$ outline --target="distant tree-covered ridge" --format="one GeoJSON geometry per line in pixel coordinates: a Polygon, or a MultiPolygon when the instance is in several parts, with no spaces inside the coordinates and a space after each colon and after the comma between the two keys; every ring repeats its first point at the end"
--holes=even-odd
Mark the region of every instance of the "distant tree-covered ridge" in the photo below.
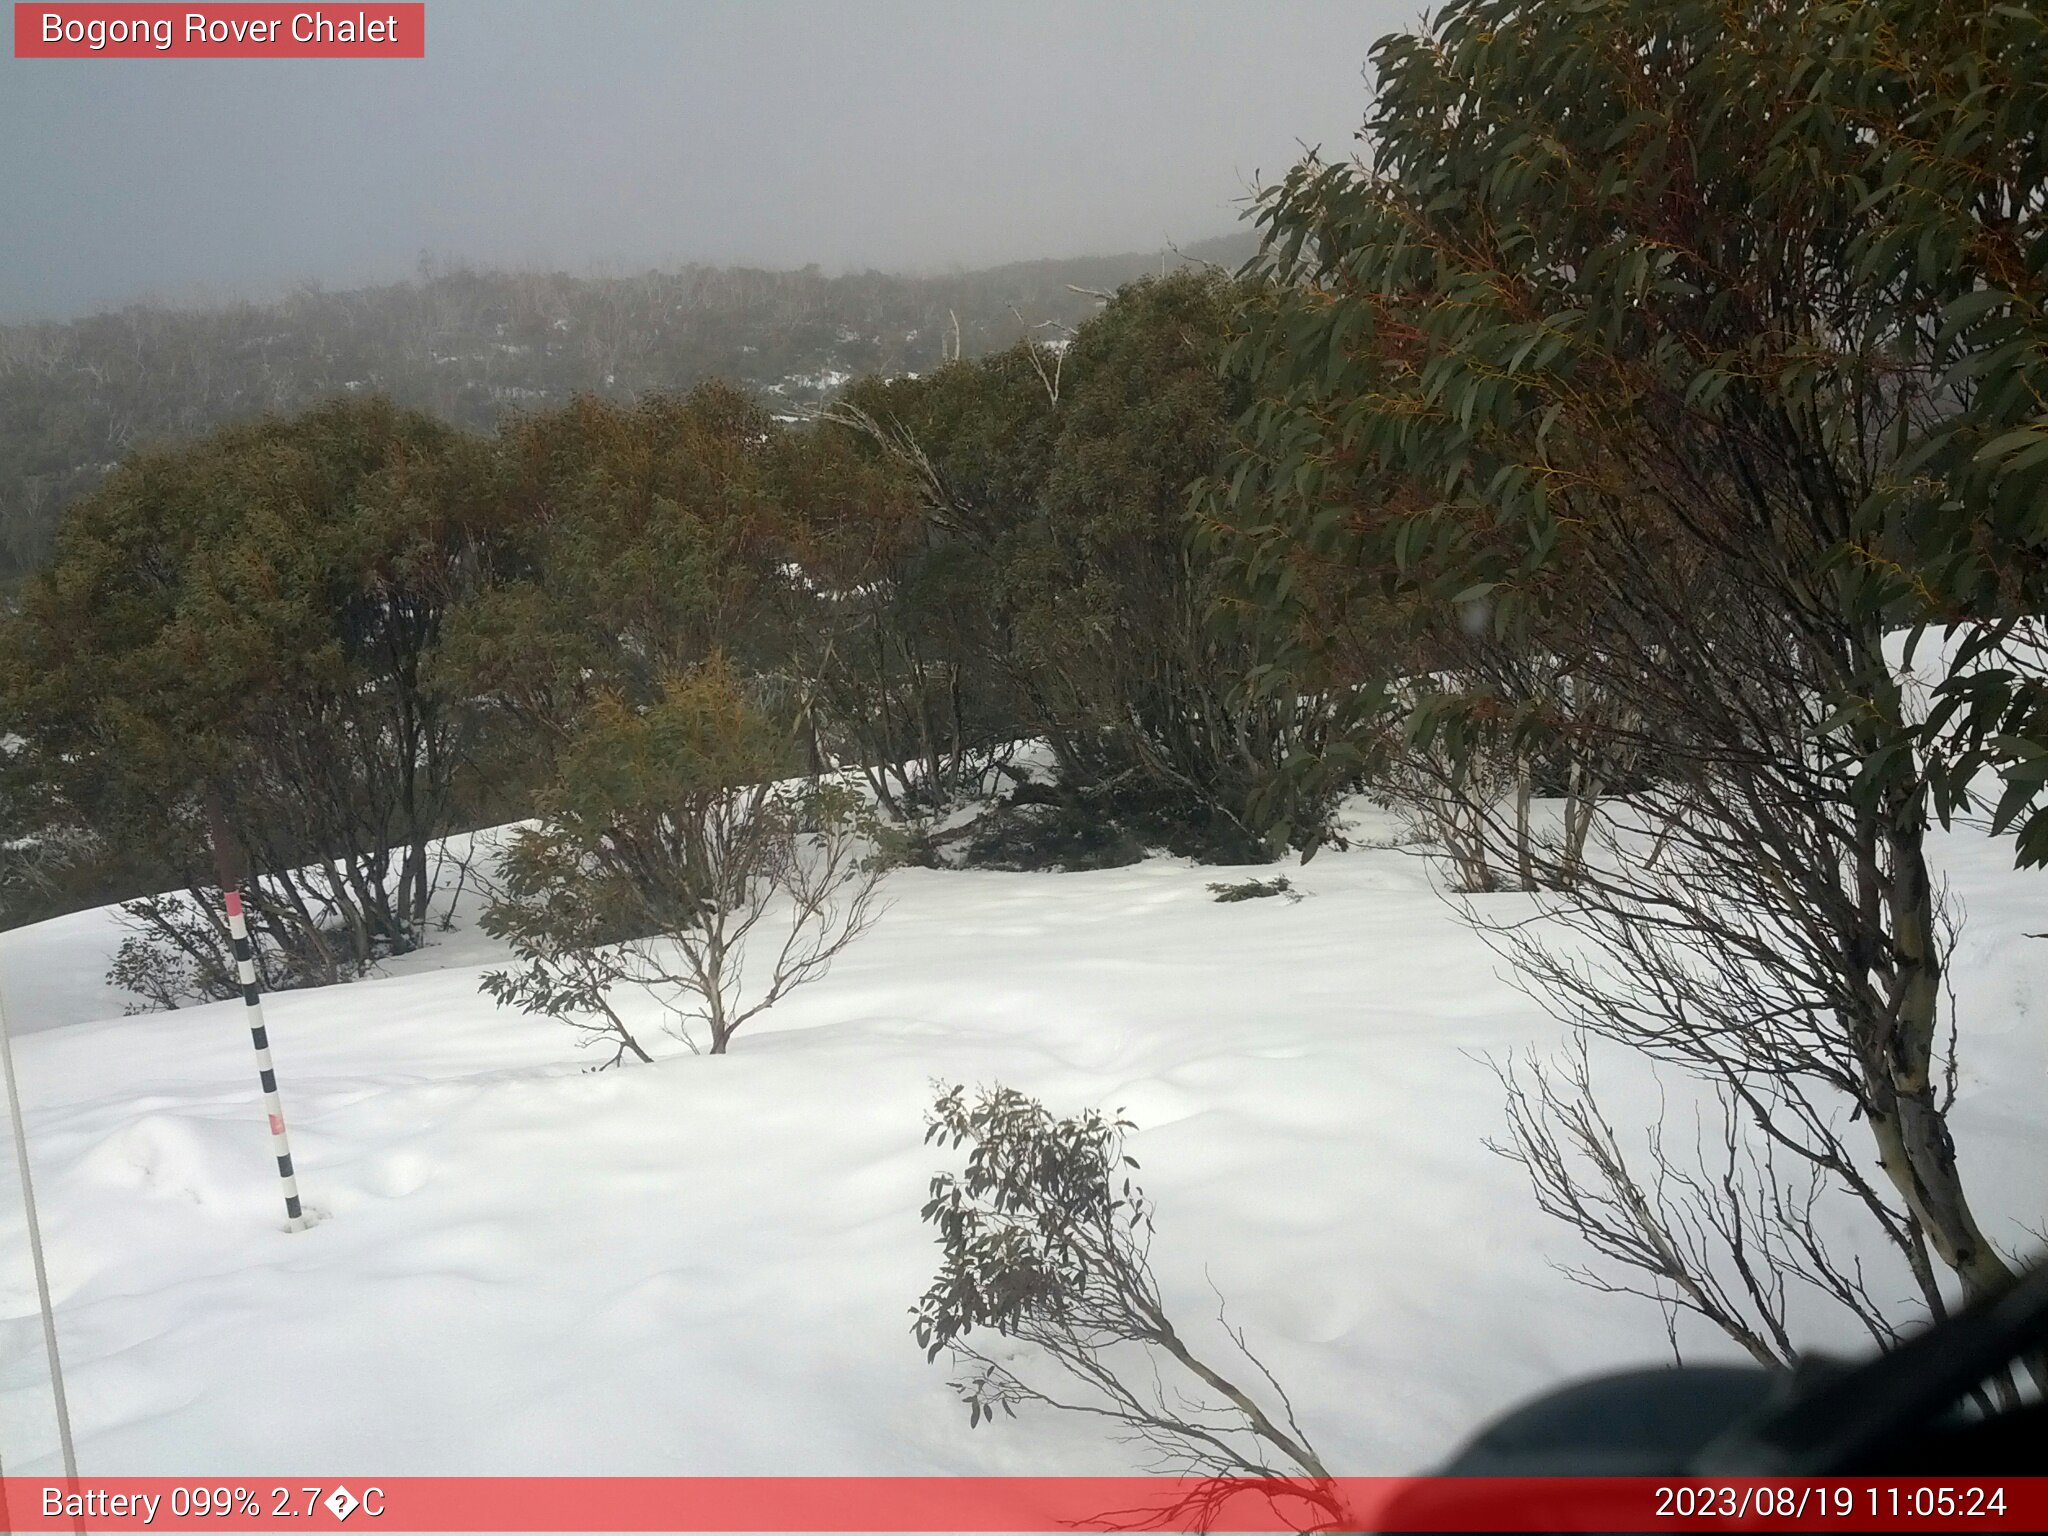
{"type": "Polygon", "coordinates": [[[415,280],[347,292],[304,288],[279,301],[200,309],[137,305],[68,322],[0,325],[0,583],[45,564],[59,513],[139,447],[190,439],[224,423],[301,408],[330,397],[374,393],[472,430],[493,427],[503,410],[561,404],[580,391],[630,400],[650,391],[686,389],[714,376],[740,383],[778,412],[813,405],[855,375],[926,372],[951,356],[979,356],[1030,335],[1049,340],[1096,309],[1099,294],[1162,267],[1206,260],[1233,267],[1251,254],[1251,238],[1230,236],[1171,252],[1035,261],[935,277],[690,266],[617,278],[423,265],[415,280]]]}

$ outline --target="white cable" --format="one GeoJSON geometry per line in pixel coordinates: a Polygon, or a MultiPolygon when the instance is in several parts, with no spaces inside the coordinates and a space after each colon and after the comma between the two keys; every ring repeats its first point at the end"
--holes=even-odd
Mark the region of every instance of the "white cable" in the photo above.
{"type": "Polygon", "coordinates": [[[0,1002],[0,1069],[4,1069],[5,1086],[19,1176],[23,1194],[27,1230],[41,1312],[42,1325],[66,1479],[75,1486],[78,1473],[53,1308],[32,1182],[23,1115],[17,1085],[11,1035],[7,1025],[4,1002],[0,1002]]]}

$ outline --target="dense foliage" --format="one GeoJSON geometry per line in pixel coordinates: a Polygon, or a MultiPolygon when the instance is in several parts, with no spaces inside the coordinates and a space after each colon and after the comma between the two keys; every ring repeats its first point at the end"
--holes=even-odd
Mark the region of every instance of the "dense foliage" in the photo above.
{"type": "MultiPolygon", "coordinates": [[[[659,775],[636,788],[602,772],[625,723],[648,729],[691,679],[723,676],[782,743],[760,776],[850,768],[912,829],[972,799],[1007,796],[1003,811],[950,854],[913,829],[913,856],[1028,866],[1126,861],[1161,843],[1204,857],[1270,858],[1289,835],[1267,789],[1277,766],[1312,742],[1321,711],[1240,691],[1251,651],[1206,622],[1220,587],[1188,541],[1187,485],[1214,467],[1244,395],[1217,368],[1243,290],[1220,276],[1185,273],[1132,285],[1059,345],[1028,343],[916,377],[861,380],[820,420],[791,422],[723,382],[627,403],[587,394],[477,439],[374,398],[223,430],[188,448],[140,454],[71,510],[50,568],[27,583],[5,633],[9,719],[22,739],[5,785],[36,858],[9,861],[17,915],[126,895],[139,932],[118,966],[120,979],[159,1006],[231,988],[215,903],[214,843],[250,874],[266,975],[272,984],[337,979],[424,940],[436,840],[481,821],[537,812],[588,856],[633,818],[666,815],[659,775]],[[1010,766],[1019,741],[1050,747],[1052,780],[1010,766]]],[[[529,882],[525,917],[552,910],[561,954],[619,926],[674,929],[681,909],[650,884],[630,921],[593,885],[572,923],[560,890],[529,882]]]]}
{"type": "MultiPolygon", "coordinates": [[[[612,277],[479,270],[424,262],[415,281],[355,291],[300,290],[278,300],[216,308],[137,305],[72,321],[0,325],[0,584],[46,563],[63,510],[136,450],[190,440],[228,422],[302,409],[335,396],[380,394],[469,430],[491,430],[506,410],[562,405],[582,391],[627,401],[724,377],[794,416],[855,375],[926,370],[1007,345],[1038,327],[1075,322],[1091,311],[1098,293],[1187,259],[1177,252],[1020,263],[980,271],[923,277],[699,267],[612,277]]],[[[1241,236],[1195,245],[1188,254],[1236,263],[1249,249],[1241,236]]]]}
{"type": "MultiPolygon", "coordinates": [[[[22,740],[10,768],[41,791],[45,832],[86,838],[115,869],[154,875],[136,895],[215,885],[215,850],[257,874],[250,908],[275,980],[335,980],[422,942],[435,894],[435,840],[481,803],[479,721],[435,681],[435,660],[449,614],[490,580],[501,545],[482,447],[428,418],[369,401],[229,430],[189,449],[141,455],[70,512],[53,566],[25,588],[1,650],[11,726],[22,740]]],[[[165,946],[191,967],[190,991],[219,995],[234,989],[216,906],[144,899],[131,909],[150,947],[165,946]]]]}
{"type": "MultiPolygon", "coordinates": [[[[2043,533],[2039,319],[2048,290],[2042,16],[2019,8],[1917,2],[1816,5],[1461,0],[1419,33],[1381,41],[1365,164],[1303,163],[1263,200],[1269,290],[1233,359],[1257,391],[1239,458],[1210,494],[1214,538],[1250,590],[1275,672],[1303,684],[1335,676],[1369,702],[1351,752],[1442,754],[1460,794],[1494,762],[1561,758],[1595,786],[1646,763],[1633,845],[1610,815],[1600,866],[1523,847],[1523,867],[1573,889],[1558,909],[1584,946],[1574,957],[1504,934],[1519,976],[1581,1030],[1682,1063],[1887,1233],[1938,1315],[1937,1263],[1977,1295],[2011,1280],[1967,1198],[1949,1125],[1943,971],[1952,939],[1926,855],[1930,814],[1961,796],[2002,702],[2039,696],[2004,643],[2035,620],[2043,533]],[[1959,741],[1950,712],[1925,721],[1899,674],[1894,636],[1961,620],[1974,625],[1961,648],[1923,650],[1939,689],[1979,710],[1959,741]],[[1423,688],[1345,643],[1358,611],[1400,626],[1423,688]],[[1867,1129],[1884,1185],[1867,1181],[1835,1130],[1843,1116],[1867,1129]]],[[[1740,1264],[1754,1209],[1793,1210],[1784,1174],[1676,1217],[1630,1198],[1646,1186],[1604,1151],[1584,1076],[1541,1080],[1542,1109],[1518,1119],[1519,1152],[1554,1208],[1593,1232],[1617,1209],[1659,1296],[1698,1295],[1718,1265],[1740,1264]],[[1661,1236],[1720,1230],[1729,1252],[1682,1262],[1661,1236]],[[1561,1140],[1577,1140],[1598,1190],[1559,1174],[1561,1140]]],[[[1786,1261],[1885,1337],[1884,1312],[1819,1249],[1786,1261]]],[[[1782,1320],[1770,1287],[1713,1314],[1731,1335],[1759,1337],[1782,1320]]],[[[1987,750],[2022,756],[2024,789],[2040,783],[2041,745],[2010,734],[1987,750]]],[[[2005,710],[2007,731],[2039,722],[2024,706],[2005,710]]]]}
{"type": "MultiPolygon", "coordinates": [[[[1059,350],[1029,345],[921,378],[856,387],[833,418],[910,476],[921,508],[929,561],[942,562],[952,581],[947,600],[978,663],[962,696],[1001,700],[1015,735],[1044,740],[1054,757],[1069,809],[1097,823],[1127,823],[1139,840],[1205,856],[1269,859],[1290,841],[1285,802],[1268,792],[1279,764],[1317,744],[1327,711],[1313,699],[1252,695],[1243,688],[1254,654],[1243,636],[1211,625],[1211,613],[1227,591],[1191,544],[1188,487],[1215,468],[1244,395],[1218,368],[1245,289],[1217,275],[1181,274],[1132,285],[1059,350]]],[[[1318,831],[1329,804],[1317,799],[1302,831],[1318,831]]]]}

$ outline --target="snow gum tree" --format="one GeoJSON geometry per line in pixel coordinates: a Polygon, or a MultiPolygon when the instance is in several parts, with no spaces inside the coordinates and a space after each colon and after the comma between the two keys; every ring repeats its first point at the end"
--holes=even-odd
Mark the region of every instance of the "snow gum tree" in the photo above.
{"type": "Polygon", "coordinates": [[[779,440],[775,492],[786,513],[790,560],[799,576],[783,586],[793,659],[810,702],[805,744],[816,757],[856,762],[881,806],[899,819],[941,809],[984,792],[1023,729],[1013,681],[998,661],[1006,613],[995,578],[997,566],[981,530],[934,515],[914,476],[876,440],[886,430],[858,402],[866,399],[895,421],[896,385],[861,380],[825,420],[779,440]]]}
{"type": "MultiPolygon", "coordinates": [[[[1074,336],[1059,385],[1060,426],[1042,495],[1043,514],[1012,564],[1023,602],[1018,637],[1057,713],[1085,728],[1072,734],[1091,779],[1145,783],[1211,846],[1240,858],[1271,857],[1285,850],[1291,831],[1263,793],[1278,764],[1321,743],[1326,711],[1313,695],[1265,695],[1243,686],[1254,659],[1236,632],[1210,623],[1211,611],[1227,591],[1192,542],[1189,487],[1213,468],[1246,397],[1242,381],[1219,368],[1238,286],[1215,274],[1188,272],[1131,286],[1074,336]]],[[[1303,815],[1305,835],[1322,817],[1303,815]]]]}
{"type": "Polygon", "coordinates": [[[481,446],[426,417],[367,400],[225,430],[191,447],[139,455],[67,514],[52,566],[27,584],[0,640],[11,728],[26,738],[19,765],[42,782],[48,814],[82,827],[126,861],[171,874],[189,899],[134,902],[128,914],[145,931],[123,959],[169,1003],[189,994],[230,995],[235,985],[207,846],[215,821],[253,877],[247,898],[267,983],[336,981],[423,942],[434,892],[432,843],[456,827],[479,744],[477,717],[437,681],[433,667],[450,615],[490,581],[501,542],[481,446]]]}
{"type": "MultiPolygon", "coordinates": [[[[1256,657],[1240,631],[1212,624],[1220,568],[1193,547],[1189,486],[1213,470],[1245,393],[1219,370],[1238,289],[1218,275],[1186,272],[1126,286],[1059,349],[1032,343],[922,379],[892,381],[851,391],[836,420],[866,437],[913,481],[928,525],[941,530],[982,594],[986,618],[976,634],[992,672],[1004,680],[1021,734],[1044,738],[1058,761],[1062,790],[1102,819],[1128,819],[1144,837],[1213,857],[1268,859],[1287,846],[1291,819],[1265,791],[1282,761],[1321,744],[1326,712],[1315,694],[1265,695],[1242,687],[1256,657]]],[[[1328,809],[1318,804],[1300,817],[1305,833],[1328,809]]]]}
{"type": "MultiPolygon", "coordinates": [[[[1577,887],[1581,929],[1616,962],[1604,972],[1535,965],[1576,1023],[1687,1063],[1761,1119],[1762,1133],[1852,1191],[1861,1177],[1806,1094],[1862,1124],[1879,1183],[1854,1192],[1898,1245],[1937,1313],[1936,1265],[1973,1297],[2003,1288],[2013,1272],[1966,1194],[1946,1109],[1945,929],[1926,848],[1930,817],[1952,775],[1886,652],[1889,632],[1950,617],[2007,619],[2027,601],[1996,576],[1998,549],[2024,554],[2040,536],[2019,489],[2037,464],[2030,426],[1987,437],[2040,405],[2028,388],[2042,295],[2041,17],[2016,7],[1917,4],[1715,6],[1614,0],[1564,10],[1515,0],[1461,0],[1419,33],[1381,41],[1366,163],[1303,162],[1263,200],[1265,291],[1233,359],[1255,383],[1241,454],[1213,492],[1216,524],[1250,587],[1269,598],[1281,671],[1313,662],[1300,591],[1401,604],[1425,626],[1462,621],[1603,701],[1592,719],[1475,676],[1471,686],[1432,693],[1400,728],[1468,758],[1490,743],[1561,754],[1597,776],[1618,760],[1654,763],[1638,841],[1621,834],[1599,880],[1577,887]],[[1770,985],[1738,986],[1729,967],[1760,968],[1770,985]],[[1657,874],[1659,846],[1690,879],[1657,874]]],[[[1979,722],[2018,684],[2006,673],[1979,722]]]]}
{"type": "Polygon", "coordinates": [[[443,665],[455,683],[516,723],[544,757],[571,736],[596,700],[608,696],[637,707],[659,699],[668,679],[708,660],[715,651],[757,677],[775,670],[784,652],[769,591],[778,576],[777,513],[767,488],[775,424],[750,398],[728,385],[706,385],[685,395],[657,395],[630,406],[583,396],[567,408],[514,420],[499,435],[493,491],[518,531],[517,566],[463,614],[451,633],[443,665]]]}

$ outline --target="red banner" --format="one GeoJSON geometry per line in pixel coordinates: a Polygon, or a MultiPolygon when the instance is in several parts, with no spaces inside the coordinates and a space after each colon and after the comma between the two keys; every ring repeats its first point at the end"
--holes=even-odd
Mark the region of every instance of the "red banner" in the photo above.
{"type": "Polygon", "coordinates": [[[67,3],[14,4],[14,51],[17,58],[424,58],[425,6],[422,2],[293,5],[266,3],[165,4],[67,3]]]}
{"type": "Polygon", "coordinates": [[[1338,1478],[1323,1483],[1155,1477],[1101,1478],[309,1478],[196,1479],[4,1479],[0,1529],[17,1532],[348,1530],[374,1532],[1043,1532],[1132,1530],[1272,1532],[1317,1529],[1389,1531],[2015,1531],[2048,1529],[2048,1478],[1844,1479],[1528,1478],[1338,1478]]]}

